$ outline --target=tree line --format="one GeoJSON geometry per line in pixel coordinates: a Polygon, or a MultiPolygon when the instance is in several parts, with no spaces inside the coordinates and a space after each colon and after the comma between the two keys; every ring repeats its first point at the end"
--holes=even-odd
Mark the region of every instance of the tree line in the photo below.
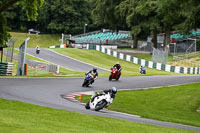
{"type": "Polygon", "coordinates": [[[104,24],[114,28],[122,28],[122,24],[124,27],[126,26],[130,29],[134,39],[134,47],[137,48],[137,42],[139,34],[144,34],[144,31],[150,31],[152,35],[152,40],[154,47],[157,47],[157,33],[164,33],[165,38],[164,39],[164,46],[169,48],[170,40],[170,35],[172,31],[177,31],[181,33],[188,33],[192,30],[200,27],[200,0],[96,0],[96,5],[92,12],[94,16],[94,23],[100,24],[104,24]]]}
{"type": "Polygon", "coordinates": [[[152,41],[155,48],[157,45],[157,34],[163,32],[165,37],[164,46],[169,47],[170,39],[170,35],[172,31],[176,31],[180,32],[187,33],[192,29],[200,28],[200,4],[199,0],[0,0],[0,45],[4,45],[9,37],[8,31],[19,31],[26,32],[30,28],[38,29],[44,33],[54,33],[79,34],[83,33],[84,25],[88,23],[87,30],[91,31],[96,30],[100,28],[107,28],[115,30],[130,30],[132,35],[134,39],[134,47],[137,47],[138,38],[145,33],[152,33],[152,41]]]}

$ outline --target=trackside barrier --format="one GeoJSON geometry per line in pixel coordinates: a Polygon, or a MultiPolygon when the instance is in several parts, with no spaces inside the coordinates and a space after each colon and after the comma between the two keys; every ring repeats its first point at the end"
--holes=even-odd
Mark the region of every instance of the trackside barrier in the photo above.
{"type": "Polygon", "coordinates": [[[57,45],[51,46],[48,48],[66,48],[66,44],[61,44],[63,45],[57,45]]]}
{"type": "Polygon", "coordinates": [[[188,74],[200,74],[200,68],[198,67],[187,67],[173,66],[165,64],[152,62],[153,61],[149,61],[142,59],[138,58],[128,55],[112,50],[99,45],[96,45],[96,50],[104,53],[117,58],[127,61],[132,62],[132,63],[144,66],[155,69],[169,72],[181,73],[188,74]]]}
{"type": "Polygon", "coordinates": [[[13,71],[13,63],[7,62],[9,63],[0,63],[0,76],[11,76],[13,71]]]}
{"type": "Polygon", "coordinates": [[[27,63],[29,67],[30,66],[34,68],[35,68],[49,72],[59,73],[59,65],[50,64],[42,62],[29,59],[26,59],[26,65],[27,63]]]}

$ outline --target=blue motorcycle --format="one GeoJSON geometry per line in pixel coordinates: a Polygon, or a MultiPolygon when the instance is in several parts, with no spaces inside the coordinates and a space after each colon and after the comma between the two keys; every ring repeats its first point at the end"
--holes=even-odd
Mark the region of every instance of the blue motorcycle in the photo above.
{"type": "Polygon", "coordinates": [[[82,85],[82,87],[87,86],[85,87],[89,87],[89,86],[92,82],[94,79],[93,75],[90,73],[89,72],[86,76],[82,85]]]}

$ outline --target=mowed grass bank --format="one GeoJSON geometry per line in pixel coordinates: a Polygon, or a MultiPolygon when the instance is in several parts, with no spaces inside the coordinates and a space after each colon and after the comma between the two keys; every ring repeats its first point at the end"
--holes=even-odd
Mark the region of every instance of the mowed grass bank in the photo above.
{"type": "Polygon", "coordinates": [[[14,32],[10,32],[10,33],[12,37],[12,38],[16,39],[15,46],[15,48],[19,48],[20,45],[24,42],[26,38],[30,37],[30,41],[29,39],[27,47],[30,48],[34,48],[38,45],[42,48],[48,48],[50,46],[54,45],[58,45],[60,44],[59,39],[61,39],[61,35],[57,34],[40,34],[38,35],[34,34],[22,33],[14,32]]]}
{"type": "MultiPolygon", "coordinates": [[[[118,61],[119,61],[122,67],[122,76],[139,76],[137,75],[146,76],[139,73],[139,69],[140,65],[133,64],[133,63],[122,60],[105,54],[101,52],[95,50],[77,49],[61,49],[59,50],[55,50],[55,51],[64,55],[66,55],[71,57],[82,61],[87,63],[92,64],[99,67],[104,68],[108,70],[118,61]]],[[[154,69],[148,68],[147,69],[147,73],[146,75],[176,75],[176,73],[167,72],[154,69]]],[[[108,74],[109,76],[109,73],[108,74]]]]}
{"type": "Polygon", "coordinates": [[[46,107],[42,107],[35,105],[28,104],[20,102],[0,99],[0,133],[13,133],[11,132],[19,133],[103,133],[143,133],[195,133],[194,131],[190,131],[170,128],[160,127],[144,124],[139,124],[137,123],[109,118],[88,115],[76,113],[63,110],[54,109],[46,107]]]}
{"type": "MultiPolygon", "coordinates": [[[[196,111],[200,106],[200,83],[194,83],[192,84],[181,85],[179,86],[165,87],[154,89],[143,90],[125,91],[118,91],[118,92],[115,99],[113,103],[109,108],[111,110],[133,114],[141,116],[147,118],[178,123],[186,124],[200,127],[200,114],[196,111]]],[[[90,96],[82,96],[83,103],[84,102],[88,102],[90,98],[90,96]]]]}

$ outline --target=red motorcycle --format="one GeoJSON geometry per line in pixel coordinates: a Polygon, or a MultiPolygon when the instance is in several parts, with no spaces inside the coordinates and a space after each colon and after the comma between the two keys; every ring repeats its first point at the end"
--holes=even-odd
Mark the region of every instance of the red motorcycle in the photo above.
{"type": "Polygon", "coordinates": [[[111,73],[109,77],[109,81],[112,81],[110,80],[114,79],[118,80],[120,78],[121,72],[119,72],[117,68],[113,67],[111,69],[111,73]]]}

